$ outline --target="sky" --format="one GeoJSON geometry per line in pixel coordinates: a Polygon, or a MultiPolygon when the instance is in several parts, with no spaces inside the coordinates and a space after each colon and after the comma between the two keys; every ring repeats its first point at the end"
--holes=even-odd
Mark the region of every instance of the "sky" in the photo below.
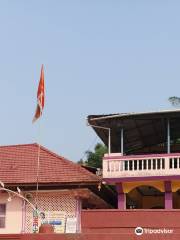
{"type": "Polygon", "coordinates": [[[96,142],[100,141],[91,128],[86,126],[86,119],[88,115],[130,112],[154,111],[172,108],[168,101],[169,96],[180,96],[180,2],[163,0],[156,1],[130,0],[33,0],[29,1],[19,0],[0,0],[0,109],[1,113],[0,136],[0,145],[20,144],[38,142],[53,151],[73,161],[77,161],[83,157],[86,150],[92,150],[96,142]],[[36,95],[40,74],[41,64],[44,64],[46,92],[45,106],[42,119],[34,124],[31,123],[36,107],[36,95]]]}

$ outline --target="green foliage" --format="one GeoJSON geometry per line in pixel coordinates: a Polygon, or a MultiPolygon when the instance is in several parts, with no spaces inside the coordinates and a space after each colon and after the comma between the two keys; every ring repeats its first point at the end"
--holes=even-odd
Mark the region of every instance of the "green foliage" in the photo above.
{"type": "Polygon", "coordinates": [[[105,153],[107,153],[107,148],[104,144],[98,143],[97,143],[95,147],[93,152],[91,151],[86,151],[86,159],[83,163],[82,159],[77,163],[82,164],[89,166],[98,168],[102,168],[102,159],[105,153]]]}
{"type": "Polygon", "coordinates": [[[180,105],[180,97],[174,96],[170,97],[169,96],[168,100],[171,104],[171,105],[175,107],[179,107],[180,105]]]}

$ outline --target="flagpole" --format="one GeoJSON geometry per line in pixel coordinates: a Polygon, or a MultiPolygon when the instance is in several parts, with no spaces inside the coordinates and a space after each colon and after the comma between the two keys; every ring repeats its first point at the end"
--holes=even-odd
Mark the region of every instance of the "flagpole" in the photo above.
{"type": "MultiPolygon", "coordinates": [[[[39,140],[37,144],[38,144],[38,151],[37,166],[36,181],[36,208],[39,208],[37,207],[38,205],[38,201],[39,185],[39,178],[40,162],[40,150],[41,150],[40,146],[40,142],[41,128],[41,119],[39,119],[39,140]]],[[[42,109],[40,106],[40,117],[42,117],[42,109]]],[[[42,93],[40,97],[41,98],[40,102],[42,103],[42,93]]]]}
{"type": "Polygon", "coordinates": [[[39,175],[40,161],[40,145],[38,142],[38,151],[37,166],[36,181],[36,199],[35,200],[36,204],[36,208],[39,208],[37,207],[38,205],[38,199],[39,185],[39,175]]]}
{"type": "MultiPolygon", "coordinates": [[[[44,67],[42,64],[40,78],[38,89],[37,96],[37,106],[35,114],[33,121],[34,123],[40,117],[41,119],[44,106],[44,67]]],[[[38,208],[37,205],[38,205],[38,201],[39,183],[39,179],[40,161],[40,153],[41,149],[40,142],[40,134],[41,126],[40,119],[39,120],[39,139],[37,141],[38,148],[37,155],[37,163],[36,180],[36,193],[35,200],[36,208],[38,208]]]]}

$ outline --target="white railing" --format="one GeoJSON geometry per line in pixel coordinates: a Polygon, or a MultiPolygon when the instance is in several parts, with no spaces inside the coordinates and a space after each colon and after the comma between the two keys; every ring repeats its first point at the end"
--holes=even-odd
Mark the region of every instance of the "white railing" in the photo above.
{"type": "Polygon", "coordinates": [[[172,154],[156,154],[146,155],[140,156],[142,155],[130,156],[121,156],[121,154],[107,154],[104,156],[103,163],[103,178],[119,178],[128,177],[151,176],[161,176],[180,175],[180,153],[176,153],[172,154]]]}

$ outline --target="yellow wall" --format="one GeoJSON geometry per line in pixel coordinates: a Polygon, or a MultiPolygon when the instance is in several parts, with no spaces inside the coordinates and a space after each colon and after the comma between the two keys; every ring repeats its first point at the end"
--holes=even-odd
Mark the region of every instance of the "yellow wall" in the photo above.
{"type": "Polygon", "coordinates": [[[123,189],[124,193],[128,193],[129,192],[137,187],[143,186],[147,185],[145,186],[150,186],[154,187],[159,190],[159,191],[164,192],[164,182],[162,181],[141,181],[137,182],[127,182],[123,183],[123,189]]]}
{"type": "MultiPolygon", "coordinates": [[[[136,182],[125,182],[121,185],[123,185],[123,189],[124,193],[127,193],[134,189],[134,188],[142,186],[150,186],[154,187],[160,191],[163,192],[165,191],[164,184],[164,182],[162,181],[140,181],[136,182]]],[[[175,192],[180,189],[180,181],[173,181],[171,182],[172,192],[175,192]]]]}
{"type": "MultiPolygon", "coordinates": [[[[164,181],[140,181],[138,182],[128,182],[122,183],[124,193],[126,193],[129,197],[131,199],[135,201],[137,205],[137,208],[148,209],[159,206],[160,207],[164,207],[164,196],[157,196],[159,197],[153,196],[141,196],[141,195],[136,189],[137,187],[144,186],[150,186],[155,188],[162,192],[165,192],[164,181]]],[[[176,209],[180,209],[180,195],[177,193],[176,193],[179,189],[180,191],[180,179],[178,182],[177,180],[171,182],[171,186],[173,194],[173,208],[176,209]]]]}
{"type": "Polygon", "coordinates": [[[180,189],[180,181],[172,181],[172,185],[171,183],[172,188],[172,192],[175,192],[180,189]]]}

